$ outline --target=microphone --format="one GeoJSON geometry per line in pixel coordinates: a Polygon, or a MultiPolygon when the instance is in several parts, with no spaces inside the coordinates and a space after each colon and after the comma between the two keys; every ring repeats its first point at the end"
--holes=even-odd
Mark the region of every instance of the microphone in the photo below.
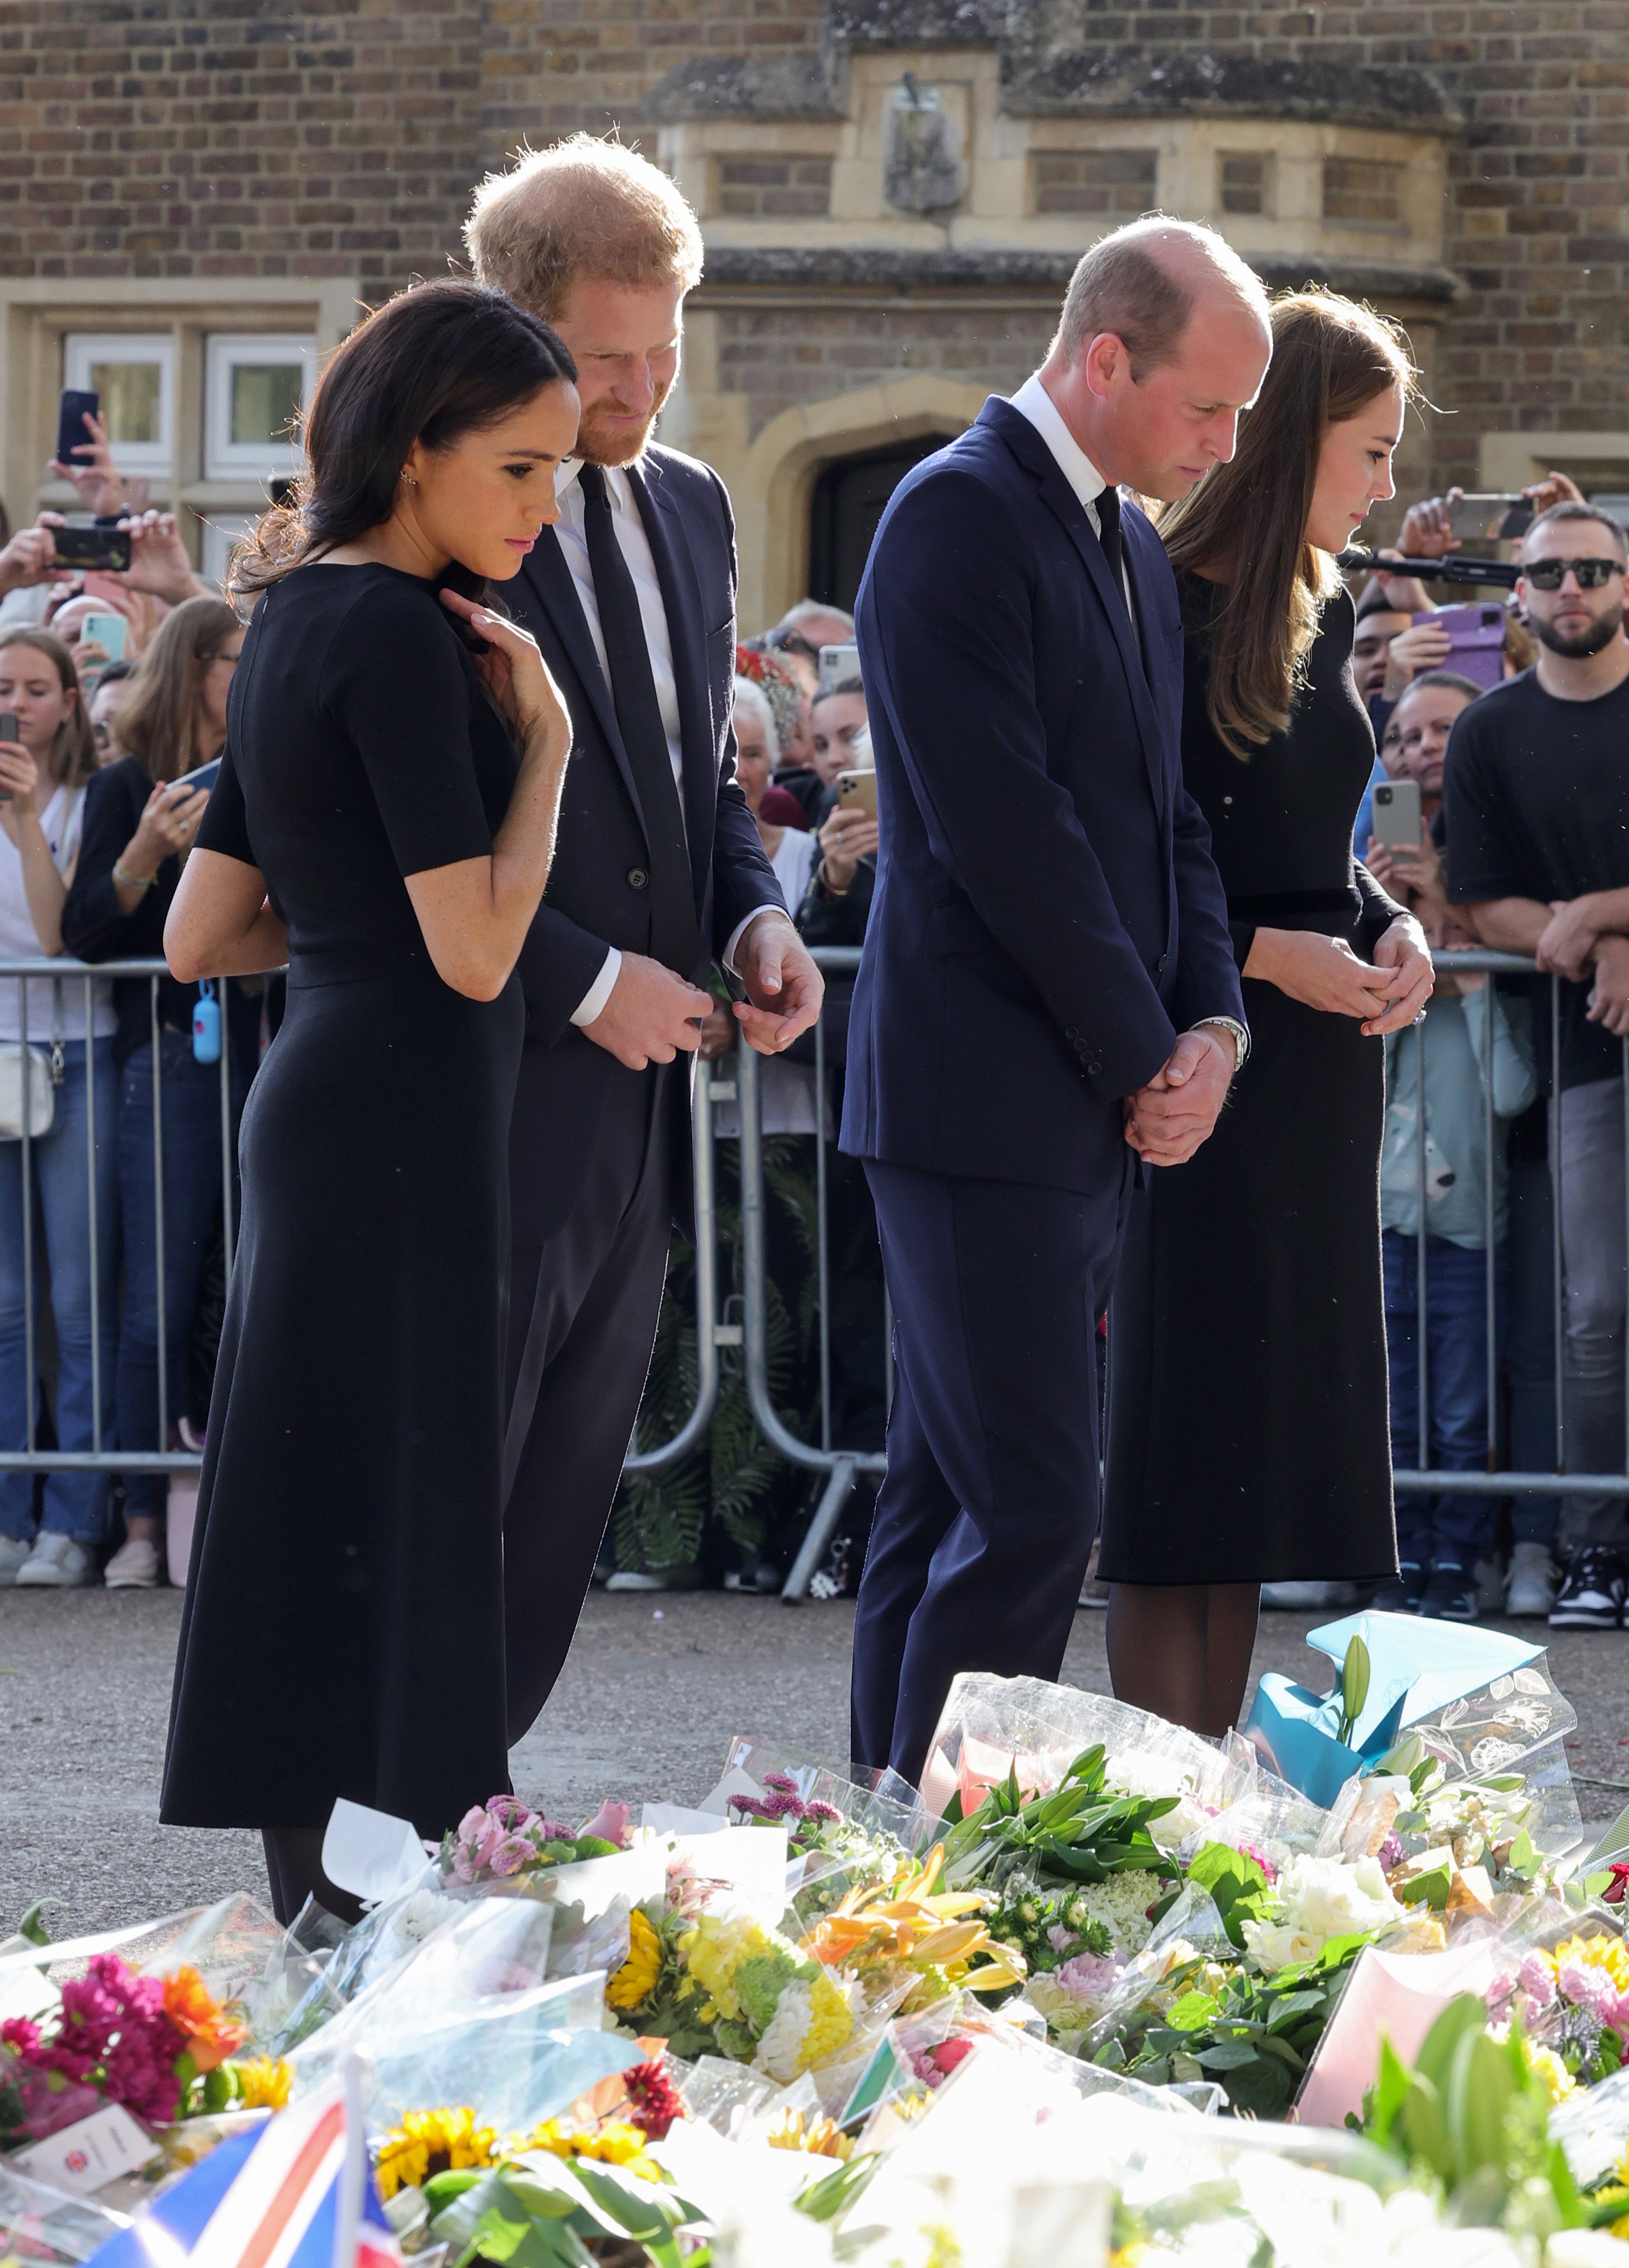
{"type": "Polygon", "coordinates": [[[1438,559],[1388,559],[1360,549],[1347,549],[1336,556],[1336,565],[1345,572],[1374,571],[1422,580],[1514,589],[1522,571],[1519,564],[1488,559],[1447,556],[1438,559]]]}

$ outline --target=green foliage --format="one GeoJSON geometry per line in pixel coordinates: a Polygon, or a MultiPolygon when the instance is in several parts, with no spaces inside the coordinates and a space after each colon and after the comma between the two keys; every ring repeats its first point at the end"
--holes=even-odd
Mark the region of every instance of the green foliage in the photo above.
{"type": "Polygon", "coordinates": [[[1149,1823],[1176,1808],[1176,1798],[1136,1799],[1105,1794],[1105,1751],[1100,1743],[1077,1756],[1054,1793],[1023,1801],[1014,1771],[1004,1786],[992,1788],[977,1810],[954,1827],[946,1839],[945,1882],[953,1889],[985,1882],[998,1888],[1012,1874],[1021,1870],[1043,1884],[1098,1882],[1118,1872],[1139,1868],[1161,1874],[1171,1869],[1148,1832],[1149,1823]]]}
{"type": "MultiPolygon", "coordinates": [[[[1166,1992],[1192,1981],[1163,2012],[1149,2005],[1116,2019],[1118,2033],[1098,2048],[1095,2060],[1155,2084],[1212,2078],[1221,2085],[1234,2112],[1260,2117],[1280,2117],[1290,2105],[1365,1938],[1353,1935],[1330,1940],[1313,1962],[1283,1969],[1266,1980],[1238,1968],[1213,1990],[1202,1983],[1205,1963],[1198,1958],[1163,1980],[1166,1992]]],[[[1255,1895],[1248,1885],[1235,1893],[1234,1911],[1255,1895]]],[[[1244,1881],[1216,1868],[1218,1882],[1244,1881]]]]}
{"type": "Polygon", "coordinates": [[[1252,1856],[1223,1845],[1208,1844],[1199,1848],[1188,1869],[1188,1881],[1209,1891],[1231,1941],[1241,1949],[1244,1946],[1243,1922],[1260,1918],[1263,1904],[1270,1894],[1264,1870],[1252,1856]]]}
{"type": "Polygon", "coordinates": [[[449,2246],[459,2268],[483,2260],[505,2268],[594,2268],[587,2243],[606,2236],[640,2246],[657,2268],[682,2268],[676,2231],[694,2213],[674,2193],[611,2165],[580,2158],[557,2159],[540,2151],[488,2174],[440,2176],[425,2187],[432,2238],[449,2246]]]}
{"type": "Polygon", "coordinates": [[[1433,2025],[1411,2070],[1382,2038],[1379,2076],[1365,2100],[1363,2132],[1408,2165],[1418,2179],[1441,2184],[1449,2221],[1463,2226],[1494,2226],[1541,2241],[1558,2228],[1580,2225],[1592,2216],[1580,2200],[1560,2148],[1548,2135],[1549,2097],[1544,2080],[1528,2069],[1518,2026],[1501,2042],[1487,2031],[1485,2007],[1474,1994],[1451,2000],[1433,2025]]]}
{"type": "Polygon", "coordinates": [[[1340,1681],[1341,1712],[1336,1738],[1342,1746],[1348,1743],[1367,1698],[1371,1675],[1370,1654],[1362,1636],[1355,1634],[1348,1644],[1340,1681]]]}
{"type": "MultiPolygon", "coordinates": [[[[719,1348],[719,1390],[705,1445],[675,1465],[623,1480],[611,1519],[611,1539],[618,1567],[652,1572],[693,1563],[699,1556],[710,1513],[745,1557],[756,1549],[804,1485],[764,1440],[750,1412],[742,1348],[719,1348]]],[[[771,1273],[767,1279],[766,1351],[770,1396],[784,1424],[800,1439],[814,1439],[818,1407],[807,1382],[817,1322],[816,1207],[814,1166],[806,1139],[773,1135],[763,1142],[766,1211],[780,1223],[797,1263],[794,1303],[771,1273]]],[[[674,1233],[647,1383],[635,1430],[637,1446],[647,1451],[674,1438],[695,1404],[698,1381],[694,1249],[674,1233]]],[[[717,1146],[719,1271],[725,1314],[739,1319],[744,1294],[737,1145],[728,1141],[717,1146]]]]}

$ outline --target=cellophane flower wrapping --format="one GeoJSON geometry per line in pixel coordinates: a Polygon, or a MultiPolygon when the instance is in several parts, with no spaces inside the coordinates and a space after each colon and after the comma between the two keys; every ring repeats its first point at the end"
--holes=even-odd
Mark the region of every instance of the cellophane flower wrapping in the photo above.
{"type": "Polygon", "coordinates": [[[72,2198],[34,2181],[0,2159],[0,2258],[38,2268],[88,2262],[103,2246],[129,2226],[128,2217],[92,2198],[72,2198]]]}

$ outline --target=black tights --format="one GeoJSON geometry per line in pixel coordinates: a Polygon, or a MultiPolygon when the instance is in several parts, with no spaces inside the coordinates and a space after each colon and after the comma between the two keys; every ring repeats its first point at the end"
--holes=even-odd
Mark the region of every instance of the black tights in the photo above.
{"type": "Polygon", "coordinates": [[[322,1870],[321,1852],[325,1831],[322,1828],[262,1830],[274,1916],[285,1927],[293,1922],[308,1897],[313,1896],[327,1911],[348,1924],[361,1918],[359,1902],[328,1881],[322,1870]]]}
{"type": "Polygon", "coordinates": [[[1252,1583],[1159,1587],[1111,1584],[1107,1627],[1107,1650],[1116,1697],[1208,1736],[1220,1737],[1236,1724],[1247,1688],[1259,1610],[1260,1587],[1252,1583]]]}

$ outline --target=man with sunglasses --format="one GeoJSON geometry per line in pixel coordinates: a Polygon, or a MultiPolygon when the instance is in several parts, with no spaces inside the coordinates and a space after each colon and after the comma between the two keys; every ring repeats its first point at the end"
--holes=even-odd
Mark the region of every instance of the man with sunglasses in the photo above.
{"type": "MultiPolygon", "coordinates": [[[[1485,946],[1535,956],[1542,971],[1561,976],[1559,1061],[1561,1229],[1565,1272],[1564,1420],[1566,1468],[1582,1475],[1625,1470],[1625,1193],[1622,1036],[1629,1033],[1629,645],[1624,636],[1626,542],[1623,527],[1582,502],[1567,501],[1536,518],[1524,539],[1517,600],[1540,647],[1536,666],[1482,696],[1454,725],[1444,771],[1449,897],[1466,906],[1485,946]]],[[[1560,1534],[1567,1570],[1549,1620],[1553,1627],[1616,1628],[1623,1623],[1629,1574],[1625,1499],[1582,1494],[1564,1500],[1560,1534]]],[[[1536,1024],[1544,1047],[1551,1031],[1546,985],[1536,1024]]]]}

